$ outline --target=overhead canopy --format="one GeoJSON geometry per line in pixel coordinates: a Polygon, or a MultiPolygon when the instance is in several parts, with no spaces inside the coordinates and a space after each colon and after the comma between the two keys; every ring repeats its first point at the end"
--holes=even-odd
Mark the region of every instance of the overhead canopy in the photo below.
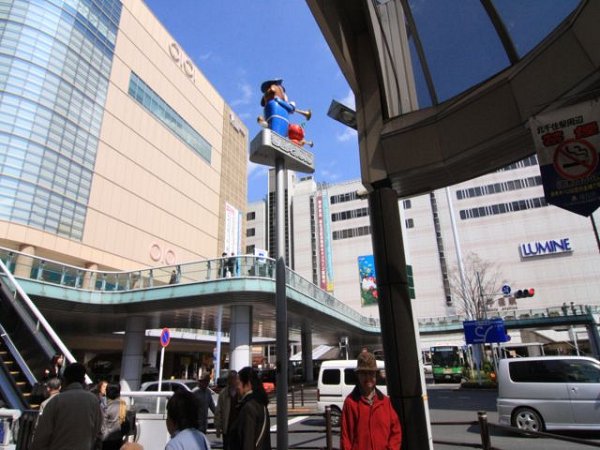
{"type": "Polygon", "coordinates": [[[600,2],[593,0],[544,0],[529,2],[514,2],[499,0],[306,0],[355,96],[363,183],[369,188],[379,184],[392,186],[400,196],[414,195],[483,175],[534,153],[533,143],[527,125],[527,119],[539,113],[600,96],[600,2]]]}

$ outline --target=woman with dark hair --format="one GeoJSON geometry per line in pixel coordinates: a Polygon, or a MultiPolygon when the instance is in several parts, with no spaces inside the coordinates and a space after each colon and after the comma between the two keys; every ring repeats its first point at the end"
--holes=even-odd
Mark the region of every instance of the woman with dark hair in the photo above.
{"type": "Polygon", "coordinates": [[[61,354],[55,354],[52,358],[50,365],[45,369],[42,378],[44,382],[51,378],[57,378],[62,379],[64,370],[64,356],[61,354]]]}
{"type": "Polygon", "coordinates": [[[237,406],[239,409],[237,419],[230,425],[229,448],[243,450],[271,450],[270,427],[270,420],[267,407],[268,403],[268,397],[259,379],[256,371],[250,367],[245,367],[238,372],[239,381],[238,386],[239,402],[237,406]]]}
{"type": "Polygon", "coordinates": [[[171,436],[171,440],[166,445],[165,450],[210,450],[210,444],[203,433],[198,429],[199,415],[199,406],[197,398],[190,392],[183,389],[178,389],[169,400],[167,404],[167,417],[166,424],[168,432],[171,436]]]}

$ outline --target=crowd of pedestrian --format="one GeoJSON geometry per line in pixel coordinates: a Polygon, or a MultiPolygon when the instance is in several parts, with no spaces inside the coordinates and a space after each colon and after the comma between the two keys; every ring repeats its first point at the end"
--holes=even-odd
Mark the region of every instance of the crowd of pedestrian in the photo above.
{"type": "MultiPolygon", "coordinates": [[[[139,444],[125,441],[130,431],[126,402],[120,398],[120,386],[102,380],[92,389],[87,389],[85,382],[86,366],[76,362],[64,367],[64,358],[52,361],[53,370],[47,369],[43,375],[53,375],[44,382],[48,397],[42,402],[31,446],[31,450],[70,448],[97,450],[144,450],[139,444]]],[[[269,399],[255,369],[246,367],[237,372],[233,369],[228,373],[227,384],[220,392],[216,406],[208,386],[211,377],[206,373],[198,380],[199,388],[193,392],[181,389],[175,392],[167,403],[166,427],[171,437],[164,450],[210,450],[210,443],[206,437],[208,410],[213,411],[216,437],[222,438],[224,450],[271,450],[270,423],[268,408],[269,399]]],[[[360,353],[357,360],[357,385],[344,401],[341,424],[340,450],[379,449],[399,449],[402,441],[402,432],[399,420],[389,398],[376,388],[378,370],[375,356],[365,350],[360,353]]]]}

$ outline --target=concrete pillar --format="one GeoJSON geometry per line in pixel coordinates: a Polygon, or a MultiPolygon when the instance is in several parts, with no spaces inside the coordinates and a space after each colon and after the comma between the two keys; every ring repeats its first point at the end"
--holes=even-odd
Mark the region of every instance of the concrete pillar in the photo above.
{"type": "Polygon", "coordinates": [[[406,265],[397,195],[390,185],[375,186],[374,191],[369,194],[369,206],[378,293],[378,302],[381,324],[381,336],[384,352],[387,386],[387,392],[398,415],[403,429],[403,449],[425,449],[432,448],[430,437],[427,408],[423,394],[422,379],[419,366],[421,356],[417,344],[411,301],[409,294],[406,265]]]}
{"type": "Polygon", "coordinates": [[[313,370],[312,347],[312,333],[310,327],[307,325],[303,325],[301,333],[301,347],[302,355],[303,371],[305,382],[312,382],[314,379],[313,370]]]}
{"type": "Polygon", "coordinates": [[[146,324],[146,317],[142,316],[129,316],[127,319],[124,340],[120,377],[122,390],[135,390],[139,389],[142,372],[146,324]]]}
{"type": "Polygon", "coordinates": [[[243,305],[230,306],[230,361],[229,368],[238,371],[244,367],[251,365],[252,324],[252,307],[243,305]]]}
{"type": "MultiPolygon", "coordinates": [[[[27,254],[28,255],[17,255],[16,259],[14,272],[14,276],[18,277],[27,278],[31,278],[31,272],[33,264],[33,256],[35,256],[35,247],[30,245],[22,245],[18,248],[20,252],[27,254]]],[[[35,277],[35,273],[33,276],[35,277]]]]}
{"type": "Polygon", "coordinates": [[[150,367],[157,368],[157,360],[159,349],[159,344],[158,339],[154,339],[149,344],[147,361],[150,367]]]}
{"type": "Polygon", "coordinates": [[[89,289],[93,290],[95,287],[97,273],[92,271],[98,270],[98,265],[95,263],[86,263],[84,267],[90,271],[84,272],[83,280],[82,285],[82,289],[89,289]]]}

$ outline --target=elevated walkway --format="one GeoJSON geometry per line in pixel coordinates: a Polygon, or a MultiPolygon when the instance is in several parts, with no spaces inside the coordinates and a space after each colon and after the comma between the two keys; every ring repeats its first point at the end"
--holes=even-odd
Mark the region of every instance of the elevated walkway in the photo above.
{"type": "MultiPolygon", "coordinates": [[[[126,318],[131,315],[149,316],[154,327],[190,328],[216,332],[219,310],[221,306],[250,305],[254,307],[253,337],[275,338],[275,300],[274,259],[246,256],[235,257],[233,273],[225,272],[225,259],[206,260],[171,266],[166,266],[119,272],[89,270],[0,248],[0,258],[14,274],[23,288],[57,330],[68,330],[69,334],[83,332],[107,333],[124,330],[126,318]],[[17,268],[17,259],[21,268],[17,268]]],[[[340,336],[347,335],[356,342],[367,344],[378,342],[380,330],[379,320],[364,316],[288,268],[286,278],[290,331],[290,338],[299,337],[302,327],[308,325],[317,338],[316,343],[337,343],[340,336]]],[[[561,307],[500,311],[492,315],[504,318],[507,329],[537,328],[541,329],[596,324],[600,313],[600,306],[573,305],[567,308],[561,307]]],[[[426,335],[461,333],[463,317],[459,316],[417,319],[420,333],[426,335]]],[[[227,330],[230,318],[226,307],[222,309],[222,330],[227,330]]]]}

